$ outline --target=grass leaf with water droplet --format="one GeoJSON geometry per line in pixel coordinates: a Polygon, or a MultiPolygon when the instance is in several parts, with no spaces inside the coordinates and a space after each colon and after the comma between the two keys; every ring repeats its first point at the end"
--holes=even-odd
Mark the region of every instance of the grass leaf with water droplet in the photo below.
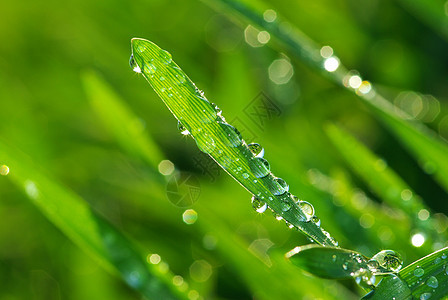
{"type": "Polygon", "coordinates": [[[389,276],[384,278],[378,285],[375,291],[368,294],[362,299],[392,299],[393,296],[396,299],[409,299],[412,294],[412,299],[440,299],[448,294],[448,248],[444,248],[420,259],[409,265],[398,272],[397,276],[389,276]]]}
{"type": "Polygon", "coordinates": [[[93,211],[84,200],[66,188],[57,183],[32,163],[29,158],[18,150],[10,147],[4,142],[0,140],[0,156],[11,170],[8,176],[19,188],[23,189],[30,199],[45,216],[69,238],[78,246],[92,256],[107,270],[122,277],[127,284],[149,299],[188,299],[187,295],[172,284],[172,279],[169,274],[165,274],[158,270],[156,266],[148,265],[133,243],[117,230],[108,222],[93,211]]]}
{"type": "Polygon", "coordinates": [[[262,13],[242,1],[228,0],[204,0],[205,2],[236,14],[243,19],[268,32],[277,40],[281,51],[287,51],[297,59],[306,63],[311,67],[321,73],[335,83],[356,95],[367,105],[377,119],[381,121],[402,143],[427,170],[431,172],[439,183],[448,191],[448,144],[439,138],[437,134],[418,121],[409,117],[403,112],[397,113],[398,109],[373,89],[371,84],[357,76],[356,81],[360,83],[353,86],[346,83],[350,72],[342,65],[337,57],[333,56],[327,58],[322,56],[316,43],[295,27],[293,31],[289,26],[277,19],[271,22],[264,19],[262,13]],[[337,65],[329,71],[326,63],[331,59],[337,61],[337,65]]]}
{"type": "Polygon", "coordinates": [[[359,274],[360,269],[368,270],[367,263],[368,259],[364,256],[353,251],[340,248],[330,247],[322,247],[318,245],[307,245],[305,246],[297,247],[287,253],[286,256],[293,264],[310,273],[321,278],[334,279],[343,279],[357,277],[354,275],[359,274]]]}
{"type": "Polygon", "coordinates": [[[288,191],[288,185],[281,179],[276,177],[271,173],[269,164],[264,158],[254,155],[242,138],[238,130],[226,122],[219,108],[209,102],[205,96],[172,59],[170,54],[150,41],[134,37],[131,42],[132,55],[131,60],[131,67],[142,74],[178,121],[194,140],[201,151],[208,154],[231,176],[251,193],[264,202],[278,215],[321,245],[337,246],[336,241],[325,231],[321,228],[319,219],[302,210],[288,191]]]}

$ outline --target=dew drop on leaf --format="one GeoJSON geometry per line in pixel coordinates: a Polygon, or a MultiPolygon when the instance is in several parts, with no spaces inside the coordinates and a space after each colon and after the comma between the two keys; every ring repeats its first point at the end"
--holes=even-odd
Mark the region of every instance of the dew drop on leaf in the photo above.
{"type": "Polygon", "coordinates": [[[288,185],[283,179],[279,178],[275,178],[273,179],[273,183],[270,187],[271,192],[275,195],[280,196],[278,195],[282,195],[285,193],[289,190],[289,186],[288,185]]]}
{"type": "Polygon", "coordinates": [[[289,202],[285,201],[281,201],[280,204],[281,210],[284,212],[289,211],[291,208],[291,204],[289,202]]]}
{"type": "Polygon", "coordinates": [[[438,287],[438,281],[436,277],[432,276],[431,276],[427,279],[426,283],[429,287],[436,288],[438,287]]]}
{"type": "Polygon", "coordinates": [[[184,135],[189,135],[190,133],[188,129],[184,126],[183,126],[181,122],[178,122],[178,123],[177,127],[181,134],[184,135]]]}
{"type": "Polygon", "coordinates": [[[254,176],[258,178],[262,178],[266,176],[270,173],[270,166],[268,162],[263,158],[259,157],[255,157],[249,160],[249,165],[254,176]]]}
{"type": "Polygon", "coordinates": [[[423,276],[424,274],[425,273],[423,268],[419,267],[417,267],[414,271],[414,276],[419,277],[423,276]]]}
{"type": "Polygon", "coordinates": [[[264,150],[262,146],[257,143],[252,143],[248,145],[248,146],[250,150],[255,157],[263,157],[264,155],[264,150]]]}
{"type": "Polygon", "coordinates": [[[311,220],[314,215],[314,209],[313,205],[306,201],[300,201],[299,200],[298,205],[302,211],[305,215],[306,216],[306,220],[307,222],[311,220]]]}
{"type": "Polygon", "coordinates": [[[221,122],[217,122],[223,131],[225,136],[224,135],[223,141],[226,146],[233,147],[237,147],[241,145],[242,143],[242,139],[241,135],[237,129],[230,125],[226,123],[221,122]]]}
{"type": "Polygon", "coordinates": [[[419,300],[427,300],[431,298],[432,294],[428,292],[424,292],[426,293],[422,293],[419,298],[419,300]]]}
{"type": "Polygon", "coordinates": [[[202,152],[207,153],[212,153],[215,149],[216,147],[214,139],[210,135],[205,132],[201,131],[194,135],[195,140],[198,147],[202,152]]]}
{"type": "Polygon", "coordinates": [[[170,64],[172,61],[172,57],[170,53],[168,51],[161,49],[159,53],[159,56],[162,61],[166,64],[170,64]]]}
{"type": "Polygon", "coordinates": [[[373,256],[369,262],[371,261],[375,261],[378,263],[378,267],[375,273],[377,274],[380,273],[395,273],[399,271],[401,269],[403,262],[399,254],[396,252],[392,250],[382,250],[373,256]]]}
{"type": "Polygon", "coordinates": [[[251,200],[253,208],[259,213],[263,213],[265,212],[267,208],[267,204],[263,201],[257,197],[253,196],[251,200]]]}

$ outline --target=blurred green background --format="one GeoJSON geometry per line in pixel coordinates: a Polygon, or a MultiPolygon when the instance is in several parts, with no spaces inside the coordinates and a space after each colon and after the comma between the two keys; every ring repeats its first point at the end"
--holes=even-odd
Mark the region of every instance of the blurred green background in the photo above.
{"type": "MultiPolygon", "coordinates": [[[[154,0],[142,1],[70,1],[20,1],[3,3],[0,15],[0,137],[26,153],[58,181],[84,198],[93,208],[140,245],[143,253],[160,255],[174,273],[180,275],[206,299],[249,299],[258,296],[248,276],[261,283],[276,279],[267,277],[282,254],[294,247],[308,242],[302,234],[288,229],[268,213],[260,215],[252,209],[249,194],[222,171],[211,176],[196,161],[207,162],[192,140],[179,134],[176,121],[144,79],[129,68],[130,38],[137,37],[148,39],[171,52],[175,60],[212,102],[218,104],[229,121],[239,118],[265,149],[272,171],[289,183],[291,192],[313,203],[324,227],[345,247],[370,255],[389,247],[403,254],[406,264],[430,252],[432,247],[415,248],[410,243],[410,236],[396,237],[391,220],[376,233],[360,225],[359,215],[348,212],[334,194],[322,190],[322,173],[334,178],[345,178],[376,203],[378,199],[349,168],[322,129],[329,121],[341,125],[387,162],[425,201],[434,212],[448,213],[448,195],[369,112],[359,99],[329,81],[313,70],[270,45],[252,41],[245,23],[239,26],[232,22],[232,15],[212,9],[205,1],[154,0]],[[90,103],[82,81],[83,73],[95,70],[137,116],[146,133],[153,138],[165,160],[170,160],[178,170],[192,173],[200,182],[200,197],[191,208],[199,211],[198,224],[188,225],[181,219],[185,209],[169,203],[165,190],[166,183],[157,169],[121,146],[90,103]],[[258,128],[243,112],[262,91],[282,111],[258,128]],[[254,257],[266,274],[245,274],[245,258],[227,246],[234,239],[238,240],[242,252],[254,257]],[[199,225],[203,208],[208,222],[199,225]]],[[[281,1],[267,3],[278,15],[322,45],[330,45],[348,69],[356,69],[392,102],[448,140],[448,40],[445,34],[403,2],[378,0],[304,1],[281,1]]],[[[7,176],[0,176],[0,299],[133,299],[142,297],[107,272],[68,239],[33,206],[24,193],[9,181],[7,176]]],[[[316,285],[296,292],[305,299],[313,299],[315,294],[362,293],[350,282],[336,283],[315,279],[316,285]]],[[[286,265],[292,285],[303,276],[299,269],[286,265]]]]}

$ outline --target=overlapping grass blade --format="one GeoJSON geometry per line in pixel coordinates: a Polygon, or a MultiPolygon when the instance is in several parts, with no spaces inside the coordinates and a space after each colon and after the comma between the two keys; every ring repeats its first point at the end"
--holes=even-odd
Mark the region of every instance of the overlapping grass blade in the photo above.
{"type": "Polygon", "coordinates": [[[237,129],[227,123],[220,109],[215,105],[209,102],[204,95],[172,59],[171,54],[149,41],[143,39],[135,38],[131,41],[132,47],[131,65],[135,71],[142,74],[176,118],[183,133],[191,135],[201,151],[208,154],[229,174],[255,197],[253,201],[259,203],[261,209],[265,210],[267,206],[282,218],[320,244],[333,246],[337,245],[336,241],[325,231],[321,228],[319,220],[314,215],[312,206],[307,203],[308,214],[302,210],[294,196],[288,192],[289,187],[284,181],[274,176],[270,171],[269,163],[261,157],[262,153],[259,145],[251,148],[245,143],[237,129]]]}
{"type": "Polygon", "coordinates": [[[402,269],[396,276],[392,275],[385,278],[378,284],[377,289],[367,295],[362,299],[393,299],[391,298],[400,299],[440,299],[448,294],[448,276],[447,272],[448,262],[448,248],[444,248],[418,260],[402,269]]]}
{"type": "Polygon", "coordinates": [[[436,231],[435,221],[429,213],[429,209],[426,208],[422,200],[391,168],[387,167],[386,163],[376,156],[367,148],[346,132],[337,126],[331,124],[326,127],[326,131],[331,140],[349,165],[367,184],[383,201],[393,207],[402,209],[413,221],[415,228],[425,233],[428,239],[433,241],[443,242],[444,238],[436,231]],[[423,220],[418,216],[421,211],[425,209],[428,216],[423,220]]]}
{"type": "Polygon", "coordinates": [[[448,145],[432,131],[419,121],[413,120],[403,112],[397,114],[398,110],[375,90],[370,82],[364,81],[358,86],[354,88],[348,84],[350,78],[353,74],[344,67],[336,56],[326,57],[321,56],[317,44],[296,28],[292,29],[277,19],[271,22],[264,19],[261,12],[248,5],[244,1],[228,0],[204,0],[205,2],[223,9],[268,32],[279,44],[282,51],[285,49],[298,60],[306,63],[314,69],[319,71],[336,84],[359,96],[374,114],[402,143],[415,157],[425,170],[431,172],[439,183],[448,191],[448,145]],[[328,60],[332,60],[332,65],[336,67],[331,69],[325,67],[328,60]]]}
{"type": "Polygon", "coordinates": [[[343,279],[357,277],[353,274],[359,274],[359,270],[368,268],[367,263],[368,259],[363,255],[353,251],[340,248],[328,247],[322,247],[318,245],[307,245],[298,247],[288,252],[286,256],[293,264],[306,271],[318,277],[332,279],[343,279]]]}
{"type": "Polygon", "coordinates": [[[163,159],[163,155],[153,140],[148,135],[144,133],[144,129],[140,119],[130,112],[126,106],[122,105],[120,98],[104,81],[98,74],[93,71],[87,71],[82,74],[82,78],[88,98],[92,107],[105,126],[116,138],[121,145],[132,154],[136,154],[140,158],[146,160],[148,164],[157,169],[159,162],[163,159]]]}
{"type": "Polygon", "coordinates": [[[172,284],[172,279],[169,274],[164,274],[155,267],[148,265],[133,243],[89,207],[85,201],[75,194],[52,179],[32,163],[30,159],[18,150],[11,147],[4,142],[0,140],[0,155],[2,162],[9,167],[10,171],[7,176],[21,189],[25,192],[30,199],[42,212],[45,216],[78,246],[89,254],[108,270],[122,277],[127,284],[149,299],[188,299],[187,295],[172,284]]]}

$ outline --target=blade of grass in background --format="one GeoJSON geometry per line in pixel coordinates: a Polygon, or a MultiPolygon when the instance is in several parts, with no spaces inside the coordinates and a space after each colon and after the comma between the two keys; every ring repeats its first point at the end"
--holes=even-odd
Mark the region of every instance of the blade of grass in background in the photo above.
{"type": "Polygon", "coordinates": [[[414,0],[400,0],[403,6],[407,8],[412,13],[434,29],[436,32],[441,33],[448,40],[448,2],[441,0],[436,1],[414,0]]]}
{"type": "Polygon", "coordinates": [[[281,51],[285,49],[298,60],[306,63],[314,69],[319,71],[339,86],[344,87],[364,101],[374,114],[408,149],[415,157],[427,172],[432,173],[438,182],[448,191],[448,145],[433,132],[419,121],[410,119],[405,113],[397,113],[397,109],[374,89],[371,83],[363,80],[357,72],[347,70],[341,63],[338,57],[333,54],[333,48],[319,48],[317,44],[296,28],[290,29],[291,25],[282,22],[277,18],[273,19],[264,19],[263,10],[266,6],[260,1],[256,1],[258,7],[264,7],[257,10],[245,3],[248,1],[224,0],[203,0],[208,4],[221,10],[223,9],[266,31],[279,42],[281,51]]]}
{"type": "Polygon", "coordinates": [[[131,67],[137,72],[142,74],[178,121],[182,132],[193,137],[199,149],[211,157],[230,175],[253,195],[252,202],[257,211],[264,212],[268,207],[289,224],[291,228],[295,227],[319,244],[337,246],[337,242],[320,225],[320,220],[315,216],[312,204],[300,200],[295,196],[288,192],[289,186],[283,179],[275,177],[271,172],[269,164],[263,157],[264,149],[259,144],[253,144],[249,147],[242,138],[238,130],[226,122],[221,110],[215,105],[209,102],[204,95],[172,59],[171,54],[149,41],[137,38],[133,38],[131,42],[132,53],[131,60],[131,67]]]}
{"type": "Polygon", "coordinates": [[[143,257],[132,243],[105,220],[94,212],[81,198],[69,190],[63,187],[48,177],[34,165],[26,155],[21,154],[19,150],[9,147],[6,142],[0,141],[0,151],[1,163],[8,166],[8,176],[19,188],[23,190],[30,199],[42,212],[45,216],[78,246],[92,256],[104,267],[113,273],[120,275],[127,284],[149,299],[188,299],[187,295],[177,287],[173,285],[171,276],[146,263],[143,257]]]}
{"type": "Polygon", "coordinates": [[[131,153],[135,153],[139,158],[147,160],[145,161],[156,170],[158,165],[164,156],[150,136],[144,133],[144,128],[140,119],[135,116],[123,105],[118,95],[112,91],[96,73],[92,71],[87,71],[82,74],[82,78],[88,98],[91,105],[106,127],[116,138],[123,147],[131,153]],[[132,143],[129,142],[132,139],[132,143]]]}
{"type": "Polygon", "coordinates": [[[448,292],[448,276],[447,272],[448,260],[448,248],[444,248],[418,260],[399,271],[398,276],[391,275],[383,279],[377,286],[376,289],[361,299],[425,299],[442,299],[448,292]]]}
{"type": "Polygon", "coordinates": [[[367,184],[383,201],[393,207],[401,208],[409,216],[411,216],[415,226],[419,231],[425,235],[430,243],[437,242],[444,242],[446,235],[442,235],[436,230],[435,221],[421,199],[392,169],[388,167],[384,161],[377,157],[367,148],[346,132],[337,126],[330,124],[326,127],[326,131],[331,140],[349,165],[367,184]]]}

